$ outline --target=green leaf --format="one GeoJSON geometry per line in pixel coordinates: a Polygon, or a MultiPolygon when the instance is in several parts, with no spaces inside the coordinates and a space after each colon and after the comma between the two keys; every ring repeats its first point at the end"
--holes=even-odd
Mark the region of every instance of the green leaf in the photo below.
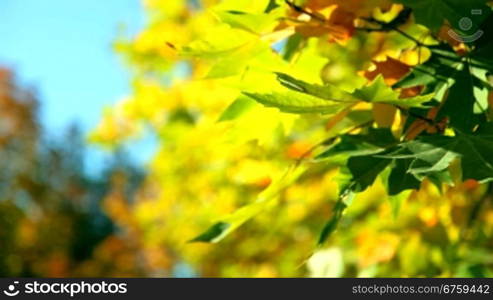
{"type": "Polygon", "coordinates": [[[455,81],[454,85],[450,88],[448,97],[439,112],[438,119],[441,119],[445,117],[449,117],[449,122],[452,127],[465,132],[471,132],[474,126],[477,125],[477,121],[474,117],[474,108],[476,100],[474,92],[474,81],[470,71],[469,65],[466,64],[463,70],[456,75],[454,79],[455,81]]]}
{"type": "Polygon", "coordinates": [[[426,178],[433,184],[434,184],[437,189],[442,193],[443,191],[443,185],[445,184],[451,186],[455,185],[449,170],[443,170],[445,171],[430,173],[426,174],[426,178]]]}
{"type": "Polygon", "coordinates": [[[214,15],[218,18],[220,22],[228,24],[234,28],[242,29],[248,31],[252,33],[259,34],[272,31],[277,24],[278,24],[278,20],[284,13],[282,9],[272,9],[269,13],[257,14],[234,10],[225,11],[217,10],[213,11],[214,15]]]}
{"type": "Polygon", "coordinates": [[[362,134],[352,135],[348,134],[340,136],[340,141],[334,146],[320,154],[315,158],[318,160],[323,160],[339,155],[357,156],[366,155],[382,152],[384,149],[397,142],[397,141],[390,130],[382,128],[378,129],[374,128],[369,128],[368,134],[362,134]]]}
{"type": "Polygon", "coordinates": [[[468,135],[463,135],[459,136],[454,148],[450,151],[457,151],[461,156],[461,160],[463,179],[465,180],[470,179],[474,179],[481,182],[491,181],[493,178],[493,131],[488,135],[480,135],[476,136],[468,135]]]}
{"type": "Polygon", "coordinates": [[[388,179],[388,194],[391,196],[395,196],[400,194],[404,191],[409,190],[416,190],[420,188],[421,182],[412,174],[408,172],[409,167],[413,161],[412,159],[402,159],[400,160],[396,160],[388,179]]]}
{"type": "Polygon", "coordinates": [[[209,242],[214,243],[218,242],[249,220],[263,211],[276,200],[281,192],[299,178],[305,171],[307,167],[301,166],[289,168],[285,174],[273,181],[269,187],[261,193],[259,195],[256,201],[237,210],[229,215],[224,217],[216,222],[201,234],[189,241],[190,242],[209,242]]]}
{"type": "Polygon", "coordinates": [[[269,0],[268,6],[265,8],[264,12],[268,13],[273,10],[281,6],[279,4],[278,6],[277,0],[269,0]]]}
{"type": "Polygon", "coordinates": [[[386,155],[387,158],[392,157],[396,159],[413,159],[413,163],[409,167],[408,172],[416,176],[435,176],[439,173],[445,171],[455,159],[461,158],[462,180],[472,179],[482,182],[493,181],[493,127],[490,122],[482,127],[479,131],[474,134],[459,134],[455,137],[443,136],[429,136],[421,137],[414,141],[405,143],[400,146],[404,151],[392,154],[386,155]]]}
{"type": "MultiPolygon", "coordinates": [[[[336,203],[333,209],[333,214],[332,216],[327,222],[324,226],[320,234],[317,245],[320,245],[324,243],[331,235],[336,229],[340,221],[347,206],[343,200],[342,195],[336,203]]],[[[349,196],[352,197],[353,195],[349,196]]]]}
{"type": "Polygon", "coordinates": [[[429,173],[440,172],[448,168],[451,162],[457,158],[457,154],[449,150],[451,141],[449,137],[433,137],[434,141],[433,144],[426,142],[432,137],[424,137],[411,142],[406,143],[403,147],[411,153],[407,155],[396,155],[395,158],[403,158],[405,159],[410,158],[415,160],[409,166],[409,172],[415,175],[425,174],[429,173]]]}
{"type": "Polygon", "coordinates": [[[284,112],[293,113],[310,113],[331,114],[335,114],[343,110],[348,105],[343,105],[325,100],[295,91],[286,90],[282,92],[274,92],[269,94],[243,93],[258,102],[268,107],[275,107],[284,112]]]}
{"type": "Polygon", "coordinates": [[[268,45],[259,41],[256,41],[245,44],[231,52],[226,55],[221,55],[213,59],[215,63],[211,68],[206,77],[208,79],[222,78],[236,75],[241,74],[254,59],[262,54],[266,53],[271,51],[268,45]]]}
{"type": "Polygon", "coordinates": [[[292,77],[286,74],[278,73],[277,74],[279,82],[284,86],[292,90],[310,95],[322,99],[333,102],[354,103],[361,101],[376,103],[383,103],[405,107],[423,107],[423,103],[430,101],[433,97],[433,95],[426,95],[403,99],[400,99],[400,93],[385,84],[383,77],[381,75],[368,85],[358,89],[351,93],[345,91],[335,86],[329,84],[325,85],[310,84],[292,77]]]}
{"type": "Polygon", "coordinates": [[[346,168],[342,168],[336,180],[338,181],[339,189],[339,195],[337,201],[332,209],[332,216],[326,223],[322,229],[317,243],[320,246],[328,239],[337,228],[342,217],[346,209],[352,202],[355,196],[354,189],[355,183],[352,179],[351,175],[346,168]]]}
{"type": "Polygon", "coordinates": [[[218,222],[213,225],[207,230],[203,233],[191,240],[189,241],[192,242],[213,242],[221,238],[224,233],[228,231],[227,230],[230,225],[230,224],[223,222],[218,222]]]}
{"type": "Polygon", "coordinates": [[[234,29],[227,25],[215,27],[213,29],[207,32],[207,34],[185,46],[181,49],[180,54],[186,57],[194,57],[206,59],[216,59],[219,57],[226,57],[232,54],[240,48],[255,42],[257,37],[245,31],[237,29],[234,29]]]}
{"type": "Polygon", "coordinates": [[[383,76],[379,75],[375,80],[368,85],[354,91],[353,96],[358,98],[364,101],[374,103],[383,103],[393,105],[397,105],[403,107],[423,107],[423,103],[429,102],[434,96],[433,94],[418,96],[410,98],[400,99],[400,93],[394,90],[390,87],[385,84],[383,76]]]}
{"type": "Polygon", "coordinates": [[[205,77],[205,79],[214,79],[223,78],[240,74],[246,69],[250,59],[250,55],[243,57],[237,53],[231,55],[226,58],[217,60],[217,61],[211,68],[205,77]]]}
{"type": "MultiPolygon", "coordinates": [[[[421,24],[431,29],[432,31],[437,32],[446,20],[455,28],[459,30],[459,22],[464,16],[472,19],[474,24],[470,31],[475,32],[483,22],[486,14],[490,12],[489,8],[486,4],[488,0],[395,0],[413,9],[415,17],[417,23],[421,24]],[[477,15],[470,13],[475,9],[479,9],[483,10],[483,15],[477,15]]],[[[469,33],[462,30],[460,31],[464,33],[469,33]]]]}
{"type": "Polygon", "coordinates": [[[365,190],[372,185],[377,177],[386,167],[390,165],[391,160],[373,155],[369,155],[367,156],[361,156],[351,157],[348,161],[347,166],[349,170],[352,175],[352,179],[355,183],[354,192],[360,192],[365,190]]]}
{"type": "Polygon", "coordinates": [[[338,155],[356,156],[367,155],[381,152],[383,149],[375,145],[368,143],[364,142],[359,136],[353,135],[344,135],[340,137],[340,142],[331,148],[316,156],[316,160],[324,160],[333,158],[338,155]]]}
{"type": "Polygon", "coordinates": [[[337,102],[356,102],[359,100],[353,96],[349,93],[344,91],[337,87],[329,84],[325,85],[310,84],[300,80],[298,80],[286,74],[280,73],[276,73],[279,81],[282,85],[288,88],[298,92],[308,94],[315,97],[330,101],[337,102]]]}
{"type": "Polygon", "coordinates": [[[225,121],[230,121],[235,119],[247,112],[251,109],[256,105],[258,105],[256,102],[248,97],[242,95],[236,99],[221,115],[218,121],[220,122],[225,121]]]}
{"type": "Polygon", "coordinates": [[[283,50],[283,59],[287,61],[291,61],[296,53],[302,48],[303,43],[302,43],[304,39],[302,35],[298,33],[296,33],[289,37],[283,50]]]}

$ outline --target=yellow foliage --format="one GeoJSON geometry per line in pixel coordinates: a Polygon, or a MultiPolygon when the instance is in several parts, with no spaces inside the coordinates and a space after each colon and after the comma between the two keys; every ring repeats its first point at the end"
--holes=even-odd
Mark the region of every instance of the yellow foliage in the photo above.
{"type": "MultiPolygon", "coordinates": [[[[301,117],[257,104],[241,102],[242,91],[269,92],[282,90],[272,72],[283,72],[321,83],[338,83],[349,92],[382,74],[388,85],[394,84],[407,74],[412,66],[426,61],[430,55],[395,33],[372,33],[366,38],[356,32],[342,32],[342,36],[336,36],[333,25],[353,30],[354,21],[359,17],[372,15],[381,20],[392,20],[403,8],[384,0],[364,1],[315,0],[306,2],[305,9],[329,18],[328,25],[320,29],[317,21],[292,11],[289,6],[281,6],[285,18],[274,19],[271,32],[259,34],[250,29],[256,22],[242,23],[232,18],[228,25],[220,24],[211,11],[237,8],[254,19],[263,12],[269,1],[225,1],[215,7],[216,1],[200,1],[200,8],[190,8],[187,1],[149,0],[145,4],[151,15],[149,26],[129,43],[129,49],[124,52],[136,70],[132,95],[105,112],[99,125],[91,136],[92,141],[105,145],[118,144],[138,135],[144,126],[149,126],[158,135],[159,145],[149,167],[147,178],[134,202],[126,206],[109,196],[106,209],[127,231],[140,233],[132,236],[151,265],[158,265],[168,269],[183,261],[191,265],[201,276],[303,276],[317,271],[307,269],[304,263],[313,254],[315,241],[324,223],[330,217],[338,195],[338,161],[319,164],[310,161],[326,144],[320,143],[347,131],[357,132],[362,122],[355,117],[348,121],[350,113],[366,114],[382,128],[399,127],[404,118],[390,105],[361,103],[336,116],[310,115],[301,117]],[[186,242],[224,216],[251,203],[286,170],[302,161],[311,167],[298,180],[281,191],[274,201],[268,203],[263,212],[216,245],[191,244],[186,242]],[[300,38],[299,51],[290,57],[279,51],[277,43],[294,34],[295,29],[313,38],[300,38]],[[345,46],[328,42],[327,34],[346,42],[345,46]],[[236,105],[241,106],[232,112],[225,110],[236,105]],[[220,120],[225,112],[231,113],[225,120],[220,120]],[[321,10],[332,7],[330,14],[321,10]]],[[[458,228],[467,222],[468,200],[479,196],[466,193],[463,186],[445,187],[443,193],[425,180],[422,190],[413,193],[407,202],[399,203],[401,214],[392,216],[398,205],[388,200],[380,181],[356,197],[347,213],[350,218],[328,242],[330,249],[315,258],[315,262],[327,256],[337,276],[364,274],[374,267],[374,276],[424,276],[453,274],[443,254],[438,249],[463,237],[458,228]]],[[[416,24],[405,24],[406,28],[421,41],[430,40],[429,32],[416,24]]],[[[418,123],[407,137],[411,139],[426,129],[418,123]]],[[[489,212],[484,217],[491,226],[493,218],[489,212]]],[[[393,128],[400,139],[404,133],[393,128]]],[[[120,263],[128,262],[124,256],[120,263]]]]}

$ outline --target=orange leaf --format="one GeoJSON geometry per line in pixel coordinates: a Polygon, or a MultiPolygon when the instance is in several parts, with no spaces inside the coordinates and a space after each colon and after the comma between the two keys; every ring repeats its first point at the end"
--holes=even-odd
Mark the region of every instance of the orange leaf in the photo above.
{"type": "Polygon", "coordinates": [[[405,88],[401,90],[400,95],[400,99],[415,97],[419,95],[420,95],[424,88],[424,86],[417,86],[415,87],[405,88]]]}
{"type": "Polygon", "coordinates": [[[271,184],[272,180],[270,177],[263,177],[254,183],[254,186],[262,189],[266,188],[271,184]]]}
{"type": "Polygon", "coordinates": [[[477,180],[471,179],[467,179],[469,180],[464,181],[463,185],[465,189],[469,190],[473,190],[479,187],[480,185],[480,184],[477,180]]]}
{"type": "Polygon", "coordinates": [[[333,5],[333,6],[325,8],[323,13],[316,12],[307,7],[303,8],[313,16],[310,20],[297,25],[296,30],[297,32],[306,37],[313,37],[327,35],[329,36],[331,42],[344,42],[353,36],[355,31],[354,22],[356,17],[352,12],[340,8],[339,6],[333,5]]]}
{"type": "Polygon", "coordinates": [[[406,134],[406,135],[405,139],[408,141],[413,140],[423,132],[427,129],[428,125],[425,121],[421,120],[417,120],[411,124],[406,134]]]}
{"type": "Polygon", "coordinates": [[[286,156],[291,159],[300,159],[308,157],[311,153],[312,145],[306,142],[300,141],[296,141],[298,142],[295,142],[289,146],[286,152],[286,156]]]}
{"type": "Polygon", "coordinates": [[[374,61],[375,66],[375,70],[368,70],[364,72],[364,76],[371,81],[375,79],[379,74],[382,74],[384,78],[387,85],[392,85],[396,83],[407,74],[410,72],[410,66],[407,65],[396,59],[389,57],[388,56],[386,61],[378,62],[374,61]]]}
{"type": "MultiPolygon", "coordinates": [[[[445,130],[447,124],[447,120],[446,118],[435,124],[430,124],[428,121],[419,119],[413,122],[410,126],[406,134],[406,140],[413,140],[423,132],[425,131],[431,134],[437,133],[445,130]]],[[[431,120],[435,120],[438,114],[439,108],[435,107],[428,111],[426,119],[431,120]]]]}

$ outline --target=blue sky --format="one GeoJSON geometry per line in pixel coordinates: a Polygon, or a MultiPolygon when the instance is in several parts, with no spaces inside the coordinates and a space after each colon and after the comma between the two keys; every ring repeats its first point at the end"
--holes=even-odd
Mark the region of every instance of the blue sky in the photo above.
{"type": "MultiPolygon", "coordinates": [[[[75,121],[87,131],[98,122],[103,107],[114,103],[129,92],[129,73],[117,55],[113,51],[111,45],[123,24],[127,34],[136,34],[144,25],[144,13],[139,0],[0,0],[0,64],[13,68],[23,83],[36,88],[42,104],[40,114],[41,120],[48,132],[55,135],[75,121]]],[[[134,159],[144,161],[152,151],[151,141],[144,141],[132,146],[131,152],[134,159]]],[[[89,154],[89,167],[94,169],[104,155],[93,148],[89,154]]]]}

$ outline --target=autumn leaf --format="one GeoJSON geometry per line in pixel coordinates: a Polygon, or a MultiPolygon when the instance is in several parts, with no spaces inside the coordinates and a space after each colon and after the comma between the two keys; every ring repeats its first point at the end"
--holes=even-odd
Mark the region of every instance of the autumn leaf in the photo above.
{"type": "Polygon", "coordinates": [[[371,81],[373,81],[378,75],[382,75],[387,85],[391,86],[399,81],[411,71],[411,67],[394,58],[389,57],[384,61],[373,61],[374,66],[373,68],[364,72],[364,77],[371,81]]]}
{"type": "Polygon", "coordinates": [[[306,22],[301,21],[300,23],[295,25],[295,31],[305,37],[311,37],[328,36],[330,42],[339,42],[344,43],[355,33],[354,20],[354,15],[341,9],[336,6],[333,6],[325,11],[329,12],[325,15],[316,15],[317,17],[312,17],[306,22]]]}

